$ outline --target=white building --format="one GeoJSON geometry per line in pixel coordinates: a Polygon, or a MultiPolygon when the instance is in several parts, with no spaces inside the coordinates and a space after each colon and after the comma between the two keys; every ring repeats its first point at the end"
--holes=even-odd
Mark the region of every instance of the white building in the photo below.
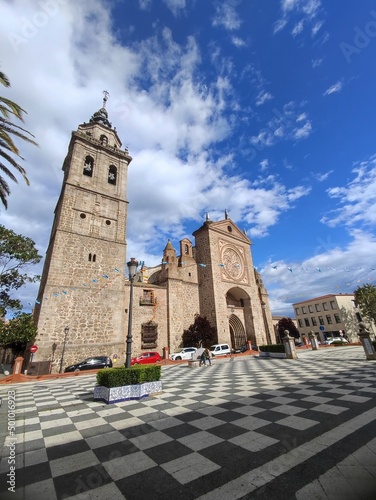
{"type": "MultiPolygon", "coordinates": [[[[341,330],[345,338],[352,342],[359,342],[358,334],[359,330],[358,323],[363,320],[361,314],[355,303],[354,294],[329,294],[293,304],[297,321],[297,326],[302,337],[307,335],[312,330],[319,335],[322,341],[329,337],[340,336],[341,330]]],[[[369,325],[371,333],[375,333],[375,325],[369,325]]]]}

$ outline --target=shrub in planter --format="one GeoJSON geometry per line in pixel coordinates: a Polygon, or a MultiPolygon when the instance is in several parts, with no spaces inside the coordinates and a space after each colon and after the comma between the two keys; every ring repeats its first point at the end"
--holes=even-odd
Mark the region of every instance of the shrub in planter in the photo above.
{"type": "Polygon", "coordinates": [[[130,400],[137,400],[162,391],[162,382],[160,381],[161,373],[161,366],[137,366],[129,368],[116,368],[100,370],[97,374],[97,381],[99,385],[95,386],[94,391],[94,399],[104,401],[107,403],[113,403],[130,400]]]}
{"type": "Polygon", "coordinates": [[[97,381],[98,385],[109,388],[125,386],[139,384],[147,382],[159,381],[161,377],[161,366],[154,365],[152,366],[137,366],[129,368],[121,367],[117,368],[105,369],[98,371],[97,376],[97,381]]]}
{"type": "Polygon", "coordinates": [[[271,344],[269,345],[265,345],[259,346],[259,350],[262,352],[270,352],[281,353],[285,353],[284,344],[271,344]]]}

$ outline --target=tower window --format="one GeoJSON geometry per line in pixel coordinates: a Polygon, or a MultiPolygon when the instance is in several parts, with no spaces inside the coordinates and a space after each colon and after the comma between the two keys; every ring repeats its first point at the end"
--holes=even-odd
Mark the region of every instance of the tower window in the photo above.
{"type": "Polygon", "coordinates": [[[109,168],[108,175],[108,183],[115,185],[116,185],[117,173],[117,168],[113,165],[112,164],[109,168]]]}
{"type": "Polygon", "coordinates": [[[81,219],[85,219],[86,218],[86,214],[85,213],[81,213],[80,216],[81,219]]]}
{"type": "Polygon", "coordinates": [[[189,253],[189,246],[186,244],[185,243],[184,250],[186,255],[190,254],[189,253]]]}
{"type": "Polygon", "coordinates": [[[108,144],[108,140],[107,136],[103,135],[101,135],[100,138],[100,143],[105,146],[109,145],[108,144]]]}
{"type": "Polygon", "coordinates": [[[106,222],[106,225],[111,225],[111,221],[110,220],[106,220],[105,224],[106,222]]]}
{"type": "Polygon", "coordinates": [[[84,164],[83,172],[83,176],[84,175],[92,177],[93,173],[94,163],[94,159],[90,156],[86,156],[84,164]]]}
{"type": "Polygon", "coordinates": [[[88,258],[89,262],[95,262],[96,260],[96,254],[92,254],[90,252],[88,258]]]}
{"type": "Polygon", "coordinates": [[[232,228],[233,227],[229,226],[227,228],[230,233],[232,232],[232,228]]]}

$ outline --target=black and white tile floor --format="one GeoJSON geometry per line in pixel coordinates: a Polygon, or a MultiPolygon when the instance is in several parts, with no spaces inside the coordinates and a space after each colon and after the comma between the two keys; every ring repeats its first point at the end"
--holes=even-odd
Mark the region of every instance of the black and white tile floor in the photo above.
{"type": "Polygon", "coordinates": [[[163,393],[146,399],[109,405],[93,401],[94,376],[83,376],[56,381],[0,386],[2,404],[0,409],[2,449],[0,499],[80,500],[93,499],[167,499],[299,499],[368,500],[376,498],[376,362],[366,361],[362,347],[343,347],[300,352],[298,360],[255,359],[251,356],[219,360],[211,367],[190,369],[183,365],[163,367],[163,393]],[[12,439],[7,428],[8,411],[7,400],[9,391],[16,392],[15,493],[8,491],[12,439]]]}

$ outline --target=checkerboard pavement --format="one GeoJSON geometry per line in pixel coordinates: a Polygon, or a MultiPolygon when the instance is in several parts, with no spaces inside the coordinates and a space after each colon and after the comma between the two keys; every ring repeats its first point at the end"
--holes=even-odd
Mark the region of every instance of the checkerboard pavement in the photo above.
{"type": "Polygon", "coordinates": [[[162,367],[163,392],[152,397],[109,405],[93,400],[94,375],[58,380],[0,386],[2,459],[0,465],[0,498],[53,500],[68,499],[184,499],[274,498],[366,500],[376,497],[376,399],[375,362],[366,361],[361,346],[299,352],[299,360],[257,359],[250,356],[219,360],[211,367],[190,369],[184,364],[162,367]],[[16,435],[11,438],[7,429],[9,391],[16,391],[16,435]],[[11,451],[12,439],[15,444],[15,493],[8,491],[11,451]]]}

